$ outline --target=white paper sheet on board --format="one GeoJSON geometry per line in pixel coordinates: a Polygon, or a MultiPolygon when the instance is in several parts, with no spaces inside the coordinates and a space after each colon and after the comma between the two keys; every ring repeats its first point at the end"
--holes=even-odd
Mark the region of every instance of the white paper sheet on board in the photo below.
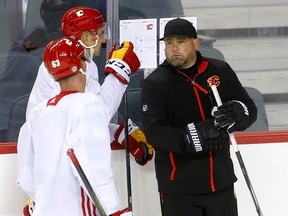
{"type": "Polygon", "coordinates": [[[134,20],[120,20],[120,42],[127,40],[131,41],[134,45],[134,50],[138,57],[141,63],[140,68],[157,68],[157,19],[136,19],[134,20]]]}

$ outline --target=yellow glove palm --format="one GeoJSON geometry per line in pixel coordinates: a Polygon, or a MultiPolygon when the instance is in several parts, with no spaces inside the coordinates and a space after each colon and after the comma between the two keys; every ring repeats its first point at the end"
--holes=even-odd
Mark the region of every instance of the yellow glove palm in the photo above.
{"type": "MultiPolygon", "coordinates": [[[[138,143],[142,143],[145,144],[148,150],[148,154],[152,156],[153,158],[153,152],[154,154],[153,148],[147,141],[144,133],[139,129],[135,131],[130,134],[130,136],[132,136],[138,143]]],[[[151,157],[150,161],[152,159],[151,157]]]]}

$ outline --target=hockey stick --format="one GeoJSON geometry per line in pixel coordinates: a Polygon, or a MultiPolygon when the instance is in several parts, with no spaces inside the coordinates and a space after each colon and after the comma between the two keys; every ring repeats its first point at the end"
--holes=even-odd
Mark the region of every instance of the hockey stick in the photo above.
{"type": "Polygon", "coordinates": [[[126,145],[125,148],[126,165],[127,181],[127,187],[128,203],[128,207],[130,207],[132,211],[132,197],[131,176],[130,157],[129,146],[129,142],[128,135],[129,137],[128,124],[128,102],[127,89],[125,90],[123,101],[124,99],[124,120],[125,138],[126,145]]]}
{"type": "Polygon", "coordinates": [[[107,216],[107,215],[104,210],[104,209],[101,204],[92,187],[83,170],[74,152],[74,150],[75,149],[72,148],[68,149],[67,154],[70,158],[77,171],[81,178],[89,194],[97,208],[100,214],[100,216],[107,216]]]}
{"type": "MultiPolygon", "coordinates": [[[[238,146],[237,142],[233,133],[228,133],[230,139],[235,153],[242,171],[244,177],[247,185],[249,189],[255,205],[256,209],[257,212],[259,216],[263,216],[260,206],[257,200],[256,195],[253,188],[244,163],[242,157],[238,148],[238,146]]],[[[223,105],[218,91],[216,85],[210,85],[211,88],[217,104],[219,106],[223,105]]]]}

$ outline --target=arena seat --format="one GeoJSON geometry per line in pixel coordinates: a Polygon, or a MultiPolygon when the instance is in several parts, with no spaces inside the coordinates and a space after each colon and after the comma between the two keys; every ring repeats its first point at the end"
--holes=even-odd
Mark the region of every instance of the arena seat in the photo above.
{"type": "Polygon", "coordinates": [[[269,129],[268,121],[263,98],[262,94],[256,89],[251,87],[244,87],[249,95],[251,97],[255,104],[257,108],[257,117],[256,121],[245,131],[268,131],[269,129]]]}
{"type": "MultiPolygon", "coordinates": [[[[6,64],[0,66],[0,68],[4,68],[4,71],[0,71],[0,129],[2,132],[2,136],[5,136],[4,131],[8,130],[9,120],[9,115],[10,109],[16,99],[23,95],[30,94],[32,88],[37,75],[38,69],[42,61],[42,60],[34,56],[28,54],[22,53],[13,53],[9,52],[0,54],[0,63],[6,64]]],[[[1,139],[3,142],[3,137],[0,137],[0,141],[1,139]]]]}
{"type": "Polygon", "coordinates": [[[6,141],[16,141],[18,137],[19,131],[21,127],[25,122],[26,120],[25,118],[26,114],[26,110],[29,97],[29,94],[27,94],[19,97],[14,101],[10,108],[8,129],[7,132],[6,137],[6,141]]]}

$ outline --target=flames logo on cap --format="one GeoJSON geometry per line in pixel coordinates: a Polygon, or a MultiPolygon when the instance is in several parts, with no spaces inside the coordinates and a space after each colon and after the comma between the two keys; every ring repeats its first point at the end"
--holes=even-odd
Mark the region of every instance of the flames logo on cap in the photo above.
{"type": "Polygon", "coordinates": [[[213,75],[213,76],[208,78],[207,81],[208,82],[210,86],[215,85],[216,85],[217,88],[220,84],[220,80],[218,76],[217,75],[213,75]]]}

